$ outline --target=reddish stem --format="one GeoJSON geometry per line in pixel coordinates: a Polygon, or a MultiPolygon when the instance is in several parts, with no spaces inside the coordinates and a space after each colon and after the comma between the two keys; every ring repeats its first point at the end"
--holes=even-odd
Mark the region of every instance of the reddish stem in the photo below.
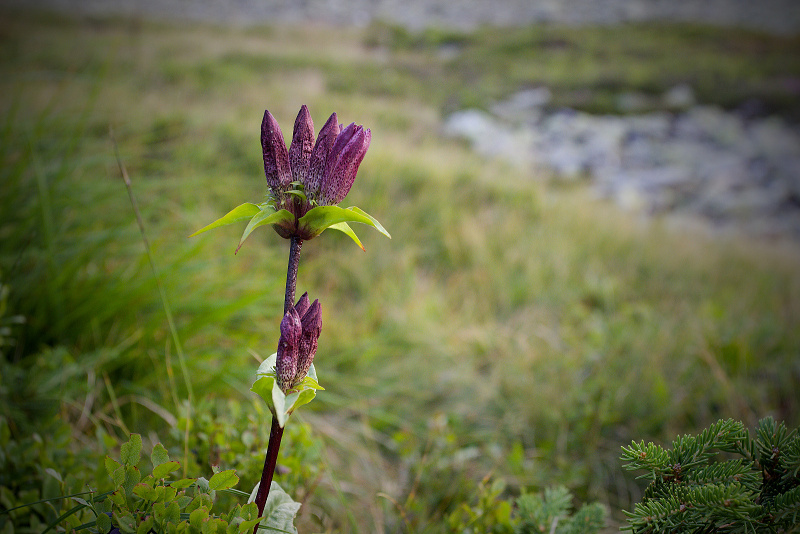
{"type": "MultiPolygon", "coordinates": [[[[268,447],[261,479],[255,501],[258,508],[259,518],[263,513],[264,509],[269,493],[277,461],[278,453],[283,433],[283,429],[278,423],[277,418],[273,416],[268,447]]],[[[258,530],[257,524],[253,532],[257,534],[258,530]]]]}
{"type": "MultiPolygon", "coordinates": [[[[255,499],[260,517],[263,513],[270,489],[277,461],[278,454],[283,433],[283,429],[279,424],[277,418],[273,415],[270,432],[270,436],[259,488],[255,499]]],[[[303,241],[296,237],[291,237],[288,263],[284,307],[284,316],[294,304],[300,253],[303,241]]],[[[257,534],[259,526],[257,524],[252,534],[257,534]]]]}

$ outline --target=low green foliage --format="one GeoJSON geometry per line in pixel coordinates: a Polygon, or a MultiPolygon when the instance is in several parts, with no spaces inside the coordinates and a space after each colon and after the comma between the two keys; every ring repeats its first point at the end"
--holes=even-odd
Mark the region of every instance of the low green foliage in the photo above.
{"type": "Polygon", "coordinates": [[[166,450],[160,443],[155,445],[150,456],[152,474],[142,475],[141,467],[142,438],[137,434],[132,434],[130,440],[121,446],[119,462],[107,456],[104,463],[108,475],[113,482],[112,490],[98,494],[94,490],[70,497],[77,504],[62,514],[48,526],[47,531],[57,525],[75,531],[86,530],[100,534],[111,532],[146,534],[151,533],[200,533],[249,534],[258,523],[268,531],[296,532],[292,522],[299,507],[275,482],[264,513],[264,519],[260,518],[255,503],[237,504],[229,511],[216,511],[214,505],[217,492],[227,491],[244,496],[249,495],[232,489],[239,479],[233,470],[218,471],[210,479],[174,478],[181,466],[179,462],[170,459],[166,450]]]}
{"type": "Polygon", "coordinates": [[[476,496],[468,502],[464,502],[448,518],[448,532],[455,534],[489,533],[498,534],[538,534],[545,532],[556,534],[595,534],[607,526],[607,510],[600,503],[585,504],[573,513],[573,495],[564,487],[546,488],[542,494],[525,493],[517,498],[512,508],[512,501],[502,498],[506,485],[500,480],[495,480],[490,484],[485,479],[478,487],[476,496]]]}
{"type": "Polygon", "coordinates": [[[772,417],[760,420],[753,437],[741,422],[720,420],[695,436],[687,435],[677,438],[668,450],[652,443],[635,442],[622,450],[626,469],[647,471],[640,477],[652,480],[643,498],[628,515],[627,530],[638,533],[697,532],[800,532],[800,434],[796,428],[790,432],[782,422],[778,424],[772,417]]]}
{"type": "Polygon", "coordinates": [[[517,514],[520,520],[515,529],[515,534],[534,534],[544,532],[549,532],[557,534],[590,534],[598,532],[606,526],[606,519],[607,513],[604,507],[598,503],[586,504],[582,506],[571,515],[573,496],[565,487],[545,489],[543,496],[524,494],[517,501],[517,514]]]}

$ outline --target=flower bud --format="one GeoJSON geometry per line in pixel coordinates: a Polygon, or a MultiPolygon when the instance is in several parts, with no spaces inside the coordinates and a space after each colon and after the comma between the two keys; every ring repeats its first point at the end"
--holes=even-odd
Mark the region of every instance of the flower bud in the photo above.
{"type": "Polygon", "coordinates": [[[298,315],[301,319],[301,322],[303,317],[307,311],[310,305],[310,302],[307,291],[300,298],[294,307],[298,315]]]}
{"type": "Polygon", "coordinates": [[[313,361],[317,348],[322,325],[321,316],[321,308],[318,300],[315,300],[305,313],[301,320],[302,328],[302,334],[299,343],[297,373],[297,381],[302,380],[307,374],[313,361]]]}
{"type": "Polygon", "coordinates": [[[371,131],[351,122],[338,136],[325,165],[325,172],[320,189],[320,204],[327,205],[335,205],[342,201],[348,193],[354,182],[359,167],[369,147],[371,139],[371,131]]]}
{"type": "Polygon", "coordinates": [[[293,180],[305,184],[308,176],[312,150],[314,145],[314,126],[309,112],[307,106],[303,105],[296,119],[294,127],[293,136],[288,155],[293,180]]]}
{"type": "Polygon", "coordinates": [[[278,347],[276,361],[276,377],[279,387],[285,392],[290,389],[294,384],[298,366],[298,358],[300,342],[302,335],[302,323],[295,309],[291,308],[286,314],[281,322],[280,329],[281,334],[278,347]]]}
{"type": "Polygon", "coordinates": [[[315,198],[319,195],[327,160],[336,140],[340,130],[336,113],[333,113],[320,131],[311,155],[310,168],[307,180],[305,184],[305,190],[307,194],[311,194],[315,198]]]}
{"type": "Polygon", "coordinates": [[[276,192],[280,191],[282,187],[288,184],[292,181],[292,174],[289,162],[288,153],[280,126],[269,111],[265,111],[261,128],[261,138],[263,158],[266,178],[268,184],[271,189],[276,192]]]}

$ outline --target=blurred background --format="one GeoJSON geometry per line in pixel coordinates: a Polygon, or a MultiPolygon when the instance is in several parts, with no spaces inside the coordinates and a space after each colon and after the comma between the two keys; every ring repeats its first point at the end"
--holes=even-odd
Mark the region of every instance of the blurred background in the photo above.
{"type": "MultiPolygon", "coordinates": [[[[302,506],[298,521],[300,532],[460,532],[451,519],[463,506],[474,506],[482,484],[496,483],[501,500],[563,484],[582,502],[601,501],[610,511],[609,531],[617,531],[645,484],[620,468],[620,447],[636,439],[668,444],[678,434],[695,433],[721,417],[753,423],[769,414],[795,428],[800,422],[800,8],[794,0],[685,2],[649,0],[489,1],[140,1],[1,0],[0,19],[0,501],[5,508],[90,487],[111,487],[101,464],[132,431],[143,435],[146,450],[160,440],[193,476],[210,476],[212,465],[237,469],[245,492],[258,481],[270,425],[268,408],[249,391],[259,361],[276,350],[289,245],[270,229],[258,230],[234,256],[242,227],[227,227],[189,240],[186,236],[243,202],[261,202],[266,191],[258,137],[264,108],[274,114],[288,137],[300,105],[307,104],[318,129],[331,114],[372,128],[372,144],[344,206],[358,205],[385,224],[392,241],[366,227],[356,227],[367,253],[331,231],[303,246],[297,289],[321,300],[324,326],[315,363],[324,392],[288,424],[276,479],[302,506]],[[149,255],[118,167],[111,130],[141,211],[149,255]]],[[[40,532],[55,512],[44,506],[12,516],[17,532],[40,532]]]]}

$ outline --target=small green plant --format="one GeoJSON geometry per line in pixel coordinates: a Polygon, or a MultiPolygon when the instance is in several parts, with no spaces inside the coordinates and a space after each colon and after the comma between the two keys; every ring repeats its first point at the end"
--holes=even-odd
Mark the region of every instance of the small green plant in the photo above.
{"type": "Polygon", "coordinates": [[[567,488],[561,486],[545,489],[542,494],[524,493],[516,499],[513,511],[511,501],[500,499],[505,489],[505,483],[498,479],[490,483],[486,479],[478,486],[475,505],[471,506],[463,502],[448,518],[449,533],[535,534],[545,533],[560,534],[592,534],[598,532],[605,526],[607,513],[605,508],[599,503],[584,504],[573,514],[573,496],[567,488]]]}
{"type": "Polygon", "coordinates": [[[542,495],[524,494],[517,499],[517,514],[520,522],[515,526],[514,534],[535,534],[545,532],[557,534],[590,534],[598,532],[606,525],[606,509],[599,503],[583,504],[575,513],[571,515],[573,496],[565,487],[547,488],[542,495]]]}
{"type": "Polygon", "coordinates": [[[472,505],[465,502],[461,503],[457,509],[448,516],[447,520],[449,531],[453,533],[476,533],[511,534],[513,530],[512,523],[512,507],[509,501],[500,498],[505,489],[505,483],[500,479],[490,482],[485,478],[477,487],[477,495],[472,499],[476,502],[472,505]]]}
{"type": "Polygon", "coordinates": [[[741,423],[730,420],[720,420],[695,436],[686,435],[676,439],[669,450],[653,443],[635,442],[622,450],[626,469],[647,471],[640,477],[652,480],[640,503],[636,504],[633,512],[625,512],[628,517],[627,530],[637,533],[696,532],[800,532],[800,436],[797,429],[789,431],[784,424],[769,417],[759,421],[753,437],[741,423]]]}
{"type": "MultiPolygon", "coordinates": [[[[232,510],[213,515],[216,492],[231,492],[243,496],[249,494],[232,489],[239,479],[233,470],[218,471],[210,478],[185,478],[169,480],[181,467],[180,463],[170,458],[166,450],[160,443],[155,445],[150,456],[152,472],[142,477],[142,440],[138,434],[132,434],[130,440],[122,445],[120,462],[106,456],[105,467],[113,482],[114,490],[96,496],[91,493],[86,498],[72,497],[78,504],[60,519],[68,521],[70,516],[84,508],[92,510],[95,520],[87,523],[69,526],[76,531],[86,529],[90,532],[104,533],[224,533],[229,534],[250,532],[261,520],[255,503],[237,504],[232,510]]],[[[299,506],[276,485],[273,490],[265,512],[269,519],[262,521],[262,526],[284,532],[294,532],[293,520],[299,506]]]]}
{"type": "MultiPolygon", "coordinates": [[[[255,503],[237,504],[229,510],[215,509],[217,493],[230,493],[240,497],[248,497],[247,493],[233,489],[239,479],[233,470],[216,471],[211,478],[176,478],[176,474],[181,468],[181,463],[170,458],[165,448],[159,443],[154,446],[148,460],[142,458],[142,440],[139,434],[131,434],[129,441],[121,445],[119,461],[106,456],[104,467],[112,482],[112,489],[103,493],[92,489],[26,503],[3,510],[2,515],[9,514],[13,522],[15,515],[44,506],[60,515],[48,525],[40,524],[41,532],[51,531],[57,526],[71,532],[85,531],[98,534],[195,533],[220,533],[229,534],[250,532],[257,526],[280,532],[296,532],[292,524],[300,504],[293,501],[278,485],[274,484],[262,518],[255,503]],[[142,475],[146,467],[151,467],[148,474],[142,475]]],[[[59,482],[62,478],[51,468],[47,472],[59,482]]]]}

